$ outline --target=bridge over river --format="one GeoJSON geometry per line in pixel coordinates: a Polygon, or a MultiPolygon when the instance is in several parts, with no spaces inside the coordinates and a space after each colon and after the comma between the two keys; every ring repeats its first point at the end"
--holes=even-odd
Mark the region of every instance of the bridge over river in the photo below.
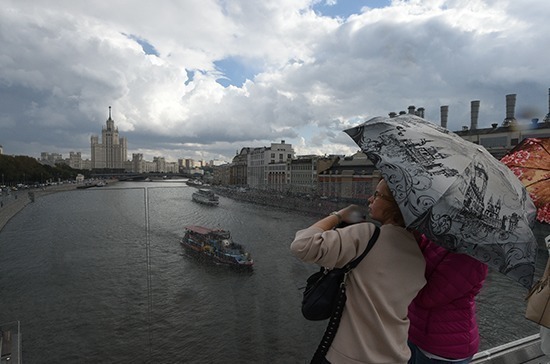
{"type": "Polygon", "coordinates": [[[186,173],[164,173],[158,172],[136,173],[131,172],[127,173],[108,173],[96,172],[91,174],[91,177],[95,178],[106,179],[116,179],[120,181],[137,181],[149,179],[150,180],[182,179],[183,178],[191,178],[195,177],[186,173]]]}

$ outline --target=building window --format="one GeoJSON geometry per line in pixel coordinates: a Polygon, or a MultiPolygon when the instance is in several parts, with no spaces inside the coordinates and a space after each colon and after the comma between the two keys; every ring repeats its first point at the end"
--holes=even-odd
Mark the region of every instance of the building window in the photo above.
{"type": "Polygon", "coordinates": [[[511,140],[511,145],[513,146],[517,145],[519,141],[518,138],[514,138],[512,139],[511,140]]]}

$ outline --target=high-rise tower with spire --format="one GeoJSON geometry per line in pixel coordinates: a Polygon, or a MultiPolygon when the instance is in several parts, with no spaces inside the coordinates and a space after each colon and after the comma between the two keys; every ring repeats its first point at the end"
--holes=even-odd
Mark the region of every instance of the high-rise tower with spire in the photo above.
{"type": "Polygon", "coordinates": [[[91,161],[92,169],[124,169],[124,164],[127,160],[127,139],[119,136],[118,128],[115,127],[114,121],[111,116],[111,106],[109,106],[109,116],[106,122],[106,127],[102,127],[102,138],[100,143],[97,135],[93,135],[91,138],[91,161]]]}

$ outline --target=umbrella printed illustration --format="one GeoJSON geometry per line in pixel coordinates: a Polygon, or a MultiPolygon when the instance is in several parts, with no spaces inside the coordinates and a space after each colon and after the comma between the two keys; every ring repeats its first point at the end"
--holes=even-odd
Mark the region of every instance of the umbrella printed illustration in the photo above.
{"type": "Polygon", "coordinates": [[[506,164],[526,187],[537,209],[537,219],[541,222],[550,223],[550,138],[526,138],[506,155],[501,160],[502,163],[506,164]]]}
{"type": "Polygon", "coordinates": [[[376,117],[356,127],[345,130],[380,171],[391,189],[404,217],[407,227],[420,231],[433,241],[454,252],[465,253],[485,263],[530,288],[534,275],[537,245],[531,227],[534,222],[536,209],[524,186],[508,167],[501,163],[482,147],[467,141],[445,129],[414,115],[407,114],[394,117],[376,117]]]}

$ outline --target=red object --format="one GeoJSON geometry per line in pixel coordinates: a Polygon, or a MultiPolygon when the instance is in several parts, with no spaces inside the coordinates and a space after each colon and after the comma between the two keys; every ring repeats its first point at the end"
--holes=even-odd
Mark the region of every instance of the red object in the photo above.
{"type": "Polygon", "coordinates": [[[537,209],[537,219],[541,222],[550,223],[550,138],[526,138],[501,159],[501,162],[508,166],[524,185],[529,193],[531,198],[537,209]]]}

